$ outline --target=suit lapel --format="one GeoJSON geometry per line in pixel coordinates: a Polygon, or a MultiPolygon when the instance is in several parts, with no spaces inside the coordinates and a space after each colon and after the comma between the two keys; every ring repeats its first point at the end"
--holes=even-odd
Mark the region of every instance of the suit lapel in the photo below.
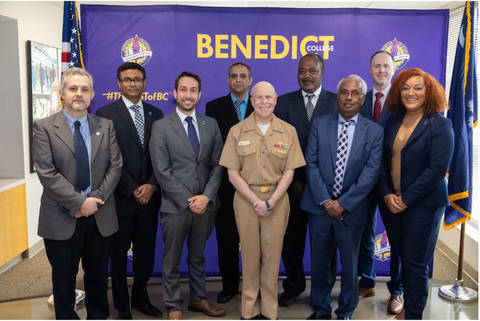
{"type": "MultiPolygon", "coordinates": [[[[140,150],[144,150],[143,149],[141,142],[139,138],[137,129],[129,111],[126,106],[122,99],[119,99],[115,105],[118,114],[120,118],[123,122],[130,133],[133,139],[140,150]]],[[[145,107],[144,108],[144,114],[146,114],[145,107]]]]}
{"type": "Polygon", "coordinates": [[[354,161],[356,155],[358,150],[363,145],[362,143],[365,137],[366,131],[367,122],[366,121],[360,114],[357,119],[358,121],[356,125],[355,124],[355,129],[354,136],[352,141],[352,145],[350,149],[348,162],[346,165],[345,172],[346,172],[354,161]]]}
{"type": "Polygon", "coordinates": [[[196,114],[198,125],[198,129],[200,138],[200,142],[199,159],[204,149],[204,144],[208,143],[207,130],[207,121],[204,116],[204,115],[197,113],[196,114]]]}
{"type": "Polygon", "coordinates": [[[101,142],[105,133],[103,132],[101,127],[100,120],[94,117],[90,114],[88,114],[89,129],[90,133],[91,145],[91,160],[92,164],[95,158],[96,154],[97,153],[101,142]]]}
{"type": "Polygon", "coordinates": [[[56,119],[55,117],[54,125],[57,129],[55,132],[58,137],[66,144],[68,148],[70,148],[73,153],[75,153],[74,143],[73,138],[73,134],[71,129],[69,126],[64,113],[62,110],[61,112],[57,113],[56,119]]]}
{"type": "MultiPolygon", "coordinates": [[[[318,98],[315,107],[310,123],[312,121],[314,117],[319,116],[320,116],[325,107],[328,103],[329,97],[328,99],[328,95],[325,89],[322,87],[318,98]]],[[[306,108],[305,110],[305,115],[306,113],[306,108]]]]}
{"type": "MultiPolygon", "coordinates": [[[[143,103],[144,111],[144,122],[145,126],[144,137],[144,141],[146,145],[148,141],[149,143],[151,133],[151,129],[153,122],[153,115],[151,109],[151,107],[146,105],[147,104],[143,103]]],[[[148,148],[148,146],[145,146],[145,148],[148,148]]]]}
{"type": "Polygon", "coordinates": [[[328,137],[331,153],[331,157],[333,166],[335,167],[336,161],[337,148],[338,132],[338,113],[334,112],[336,113],[331,114],[331,119],[329,123],[328,124],[329,128],[328,129],[328,133],[329,137],[328,137]]]}
{"type": "MultiPolygon", "coordinates": [[[[310,124],[307,114],[304,101],[301,90],[298,90],[293,100],[294,107],[297,112],[302,120],[307,128],[310,124]]],[[[317,103],[318,105],[318,100],[317,103]]]]}
{"type": "Polygon", "coordinates": [[[425,117],[422,117],[415,128],[404,147],[405,148],[410,144],[418,137],[423,133],[428,126],[430,122],[430,119],[431,118],[423,116],[425,117]]]}
{"type": "Polygon", "coordinates": [[[372,91],[369,91],[366,96],[364,104],[362,107],[362,111],[363,111],[362,115],[366,118],[373,121],[373,112],[372,91]]]}
{"type": "MultiPolygon", "coordinates": [[[[174,110],[168,117],[169,117],[171,125],[176,133],[180,139],[186,146],[194,158],[196,158],[196,156],[190,141],[184,127],[180,118],[174,110]]],[[[202,144],[202,140],[200,140],[200,147],[202,144]]]]}

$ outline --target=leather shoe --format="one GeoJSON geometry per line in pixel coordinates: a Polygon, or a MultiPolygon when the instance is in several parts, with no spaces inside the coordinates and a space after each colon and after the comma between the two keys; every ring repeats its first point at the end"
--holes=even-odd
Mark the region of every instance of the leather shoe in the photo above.
{"type": "Polygon", "coordinates": [[[315,312],[312,315],[307,318],[307,320],[317,320],[324,319],[328,320],[332,319],[331,316],[332,315],[320,315],[315,312]]]}
{"type": "Polygon", "coordinates": [[[402,311],[404,304],[404,302],[403,295],[399,295],[393,294],[391,296],[390,294],[387,311],[390,314],[398,314],[402,311]]]}
{"type": "Polygon", "coordinates": [[[181,320],[182,318],[182,312],[177,310],[178,311],[173,311],[169,313],[168,314],[168,319],[171,320],[181,320]]]}
{"type": "Polygon", "coordinates": [[[149,316],[158,317],[162,317],[162,315],[163,315],[161,311],[150,303],[146,304],[148,305],[141,306],[137,306],[132,304],[132,308],[139,310],[144,314],[149,316]]]}
{"type": "Polygon", "coordinates": [[[132,315],[130,311],[123,311],[117,310],[117,319],[124,320],[133,320],[132,315]]]}
{"type": "Polygon", "coordinates": [[[360,286],[358,296],[359,294],[359,299],[361,299],[367,297],[371,297],[375,296],[376,289],[375,287],[367,289],[368,288],[361,288],[360,286]]]}
{"type": "Polygon", "coordinates": [[[218,294],[217,298],[217,302],[220,303],[227,303],[232,300],[234,296],[238,293],[238,291],[230,292],[223,290],[218,294]]]}
{"type": "Polygon", "coordinates": [[[284,291],[281,295],[278,301],[278,304],[285,307],[289,307],[293,305],[295,302],[295,300],[298,295],[297,295],[292,292],[288,291],[284,291]]]}
{"type": "Polygon", "coordinates": [[[197,312],[201,312],[209,316],[216,317],[220,317],[224,315],[225,315],[225,310],[222,308],[216,306],[211,303],[207,299],[203,299],[199,302],[196,302],[191,299],[190,298],[188,305],[188,310],[190,311],[197,312]]]}

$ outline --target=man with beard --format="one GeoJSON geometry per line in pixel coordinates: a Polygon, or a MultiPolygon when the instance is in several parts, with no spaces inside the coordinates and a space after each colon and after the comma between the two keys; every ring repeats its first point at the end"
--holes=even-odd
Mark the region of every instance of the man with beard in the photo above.
{"type": "Polygon", "coordinates": [[[180,276],[179,267],[182,256],[183,245],[186,239],[188,252],[187,264],[189,273],[190,291],[189,310],[202,312],[208,316],[219,317],[225,314],[224,310],[210,303],[206,297],[205,280],[205,265],[204,250],[206,242],[214,227],[215,216],[220,204],[217,194],[220,185],[223,168],[218,164],[223,146],[221,134],[215,119],[196,113],[195,108],[201,96],[201,78],[192,72],[182,72],[175,81],[174,96],[177,103],[176,111],[153,123],[150,148],[155,176],[162,188],[161,225],[164,247],[162,267],[162,277],[163,295],[169,320],[181,319],[183,302],[180,291],[180,276]]]}
{"type": "MultiPolygon", "coordinates": [[[[285,94],[279,97],[274,113],[279,118],[291,124],[296,129],[302,151],[305,155],[308,138],[308,134],[313,121],[314,117],[331,113],[336,110],[336,95],[322,87],[322,80],[325,72],[323,58],[316,54],[310,53],[300,58],[298,69],[298,82],[301,88],[296,91],[285,94]]],[[[306,184],[305,166],[296,170],[291,184],[288,191],[291,206],[289,220],[283,243],[282,258],[286,273],[286,278],[283,282],[284,291],[279,300],[279,305],[287,307],[293,305],[297,296],[304,292],[306,286],[303,262],[306,238],[308,214],[299,208],[299,203],[306,184]]],[[[332,273],[333,283],[336,274],[335,264],[332,264],[332,273]]],[[[335,262],[335,252],[332,258],[335,262]]]]}

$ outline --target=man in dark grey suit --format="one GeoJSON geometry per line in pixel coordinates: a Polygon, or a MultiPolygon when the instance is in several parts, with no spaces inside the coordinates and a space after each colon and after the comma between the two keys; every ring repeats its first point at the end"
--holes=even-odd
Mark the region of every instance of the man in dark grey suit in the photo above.
{"type": "MultiPolygon", "coordinates": [[[[324,74],[324,63],[323,58],[316,54],[310,53],[300,58],[298,69],[298,82],[301,89],[279,96],[274,112],[276,116],[294,126],[296,130],[303,154],[305,154],[308,138],[308,134],[313,121],[314,117],[331,113],[337,109],[336,95],[322,87],[322,81],[324,74]]],[[[293,305],[297,296],[304,292],[306,286],[303,262],[305,247],[307,228],[308,213],[299,208],[299,203],[306,184],[305,166],[295,171],[293,180],[289,188],[288,193],[291,206],[289,220],[283,243],[282,258],[286,273],[286,278],[283,282],[284,293],[279,297],[279,305],[287,307],[293,305]]]]}
{"type": "Polygon", "coordinates": [[[46,253],[52,268],[53,291],[55,303],[55,318],[60,319],[78,319],[75,309],[75,287],[80,257],[85,275],[86,306],[88,319],[108,319],[109,309],[107,296],[108,282],[108,257],[111,237],[118,229],[118,223],[113,192],[121,176],[122,158],[116,139],[114,127],[111,121],[87,113],[87,109],[94,94],[92,76],[86,71],[79,68],[72,68],[63,73],[60,92],[65,101],[65,110],[34,122],[34,136],[32,153],[37,173],[43,188],[41,200],[38,234],[44,238],[46,253]]]}
{"type": "Polygon", "coordinates": [[[132,244],[133,258],[133,272],[134,280],[132,288],[131,305],[146,315],[158,317],[162,317],[162,312],[150,302],[147,287],[147,283],[151,276],[154,268],[156,239],[158,222],[158,212],[161,200],[159,186],[154,175],[148,146],[153,122],[163,117],[163,111],[141,100],[146,83],[146,76],[145,69],[137,63],[128,62],[121,65],[117,71],[117,83],[122,93],[122,97],[118,100],[97,110],[96,115],[112,120],[114,124],[118,142],[123,158],[122,176],[115,191],[115,198],[119,223],[119,230],[114,236],[112,250],[110,255],[113,299],[118,319],[132,319],[126,271],[127,267],[127,254],[132,244]]]}
{"type": "MultiPolygon", "coordinates": [[[[235,189],[229,180],[226,167],[222,176],[221,187],[218,194],[222,205],[217,216],[215,221],[218,255],[218,260],[219,270],[222,277],[222,291],[217,295],[217,303],[228,303],[238,292],[240,279],[239,258],[239,235],[235,218],[233,206],[233,201],[235,189]]],[[[230,88],[230,93],[207,103],[205,115],[212,117],[217,120],[224,143],[231,128],[248,117],[253,111],[253,107],[250,99],[249,88],[252,82],[251,70],[250,67],[242,63],[235,63],[229,68],[227,80],[230,88]]]]}
{"type": "Polygon", "coordinates": [[[184,243],[187,238],[188,257],[187,262],[189,272],[190,290],[189,310],[202,312],[210,316],[223,316],[225,311],[209,302],[206,297],[205,280],[205,259],[203,254],[206,242],[214,227],[215,216],[220,204],[217,194],[221,182],[222,168],[219,163],[223,145],[221,134],[215,119],[196,113],[195,108],[201,96],[201,81],[199,76],[190,72],[182,72],[175,81],[174,97],[177,103],[176,111],[153,123],[150,148],[155,176],[162,189],[161,220],[162,237],[165,245],[163,254],[162,273],[163,296],[169,319],[182,319],[182,303],[179,279],[180,275],[179,268],[184,243]]]}

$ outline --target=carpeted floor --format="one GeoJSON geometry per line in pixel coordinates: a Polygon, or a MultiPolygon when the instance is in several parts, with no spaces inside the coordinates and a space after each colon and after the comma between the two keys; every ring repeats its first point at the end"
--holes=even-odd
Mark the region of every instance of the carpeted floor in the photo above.
{"type": "MultiPolygon", "coordinates": [[[[51,268],[44,249],[32,258],[24,260],[0,275],[0,283],[1,287],[0,294],[0,302],[46,296],[52,295],[51,268]]],[[[445,285],[454,283],[457,275],[457,265],[437,249],[435,252],[433,274],[432,282],[445,285]]],[[[464,285],[477,290],[479,286],[474,280],[464,273],[464,285]]],[[[83,272],[80,266],[77,278],[77,289],[84,289],[83,284],[83,272]]],[[[150,282],[154,284],[160,283],[160,279],[156,278],[152,278],[150,282]]]]}

